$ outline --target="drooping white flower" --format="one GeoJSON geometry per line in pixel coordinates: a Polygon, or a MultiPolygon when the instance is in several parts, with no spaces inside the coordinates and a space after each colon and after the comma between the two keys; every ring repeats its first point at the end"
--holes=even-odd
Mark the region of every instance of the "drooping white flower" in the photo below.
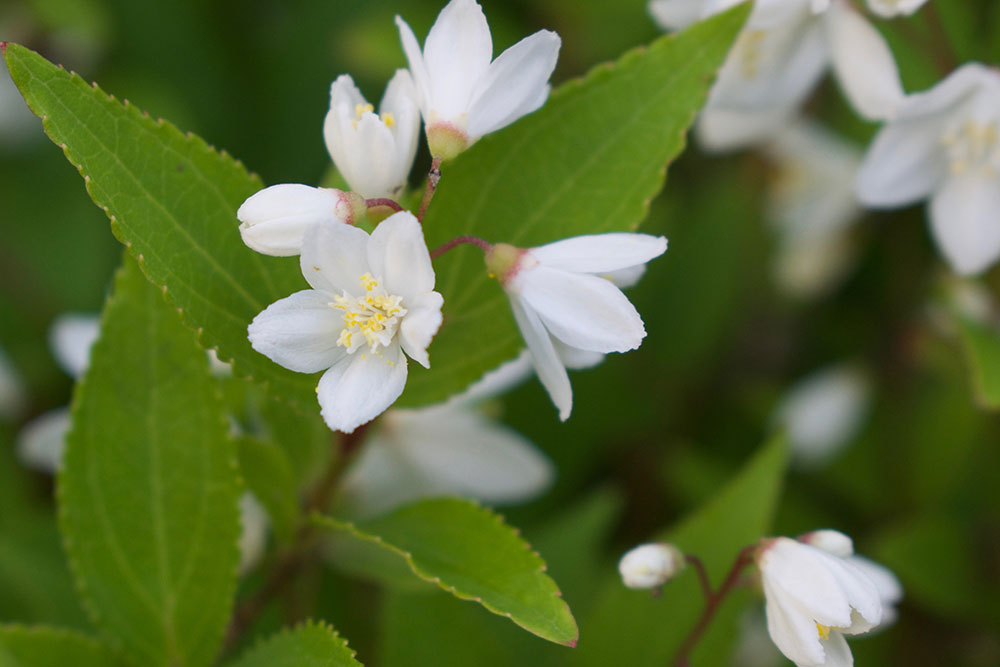
{"type": "Polygon", "coordinates": [[[1000,145],[1000,71],[971,62],[961,67],[928,91],[907,97],[895,117],[878,133],[869,150],[857,178],[857,192],[863,204],[875,208],[897,208],[930,198],[929,215],[933,237],[953,269],[960,274],[977,274],[992,266],[1000,255],[1000,145]]]}
{"type": "Polygon", "coordinates": [[[416,88],[430,149],[433,156],[448,159],[460,153],[484,135],[500,129],[542,106],[550,89],[548,82],[557,60],[561,41],[557,34],[546,30],[538,31],[514,45],[492,61],[492,38],[488,24],[479,4],[473,0],[452,0],[442,10],[427,36],[423,51],[408,24],[397,15],[396,22],[416,88]]]}
{"type": "Polygon", "coordinates": [[[305,233],[313,226],[319,224],[353,224],[363,216],[367,210],[364,200],[360,195],[329,188],[318,188],[300,184],[279,184],[262,189],[247,199],[237,211],[237,217],[240,221],[239,231],[245,244],[255,251],[272,256],[291,256],[300,254],[305,233]]]}
{"type": "Polygon", "coordinates": [[[505,244],[496,244],[486,255],[487,268],[500,281],[508,295],[515,318],[529,350],[537,375],[557,408],[561,419],[568,419],[572,408],[572,392],[563,355],[579,356],[623,352],[637,348],[646,334],[640,315],[613,281],[625,274],[631,280],[636,274],[635,268],[666,252],[666,238],[634,233],[611,233],[576,237],[529,249],[523,249],[505,244]],[[560,351],[557,342],[566,346],[560,351]]]}
{"type": "MultiPolygon", "coordinates": [[[[711,149],[725,150],[748,145],[771,136],[791,119],[830,66],[852,106],[865,118],[881,120],[890,117],[902,99],[903,93],[894,59],[884,39],[846,0],[756,0],[748,21],[729,54],[699,120],[698,135],[703,144],[711,149]]],[[[679,29],[738,4],[738,0],[654,0],[649,4],[652,15],[665,29],[679,29]]]]}
{"type": "Polygon", "coordinates": [[[779,234],[774,270],[776,283],[786,294],[803,298],[821,295],[848,271],[855,255],[849,228],[862,212],[854,191],[854,180],[862,158],[861,151],[818,125],[801,119],[776,135],[774,140],[762,146],[764,153],[775,167],[775,176],[768,184],[767,215],[779,234]]]}
{"type": "Polygon", "coordinates": [[[889,18],[901,15],[911,15],[917,11],[928,0],[867,0],[868,6],[872,12],[883,17],[889,18]]]}
{"type": "Polygon", "coordinates": [[[328,151],[335,165],[352,190],[365,198],[397,198],[403,191],[415,157],[419,135],[420,115],[410,72],[400,69],[390,80],[376,114],[373,106],[366,101],[349,75],[341,75],[332,83],[330,107],[324,122],[323,134],[328,151]]]}
{"type": "Polygon", "coordinates": [[[672,544],[659,542],[639,545],[625,553],[619,562],[618,569],[624,585],[629,588],[636,589],[649,589],[661,586],[680,572],[685,566],[684,556],[678,548],[672,544]]]}
{"type": "Polygon", "coordinates": [[[849,443],[862,424],[867,412],[870,400],[870,389],[868,377],[862,370],[850,363],[823,369],[807,376],[791,387],[777,409],[775,420],[777,424],[786,429],[788,440],[797,464],[816,467],[828,461],[844,446],[849,443]]]}
{"type": "Polygon", "coordinates": [[[247,329],[253,348],[286,368],[307,374],[325,370],[316,390],[324,419],[331,429],[350,432],[382,413],[402,393],[407,375],[407,355],[425,367],[430,367],[426,349],[441,323],[442,296],[433,290],[435,277],[420,225],[412,214],[403,210],[382,221],[371,235],[350,225],[315,225],[307,232],[300,260],[303,275],[311,287],[274,303],[257,316],[247,329]]]}
{"type": "Polygon", "coordinates": [[[784,537],[764,540],[755,557],[764,592],[768,631],[772,640],[782,653],[799,667],[848,666],[854,663],[844,635],[868,632],[882,621],[881,597],[876,586],[867,575],[846,559],[831,554],[817,547],[784,537]]]}

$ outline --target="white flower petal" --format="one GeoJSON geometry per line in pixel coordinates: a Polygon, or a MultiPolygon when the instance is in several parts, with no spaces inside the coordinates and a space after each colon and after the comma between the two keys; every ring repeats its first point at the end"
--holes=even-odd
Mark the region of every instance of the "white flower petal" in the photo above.
{"type": "Polygon", "coordinates": [[[620,289],[626,289],[637,284],[644,275],[646,271],[645,263],[635,266],[602,273],[597,275],[610,281],[620,289]]]}
{"type": "Polygon", "coordinates": [[[848,560],[854,567],[864,573],[875,585],[882,604],[882,617],[879,627],[884,627],[893,623],[897,616],[896,606],[902,599],[905,593],[899,580],[891,570],[863,556],[853,555],[848,560]]]}
{"type": "Polygon", "coordinates": [[[1000,177],[982,172],[971,172],[950,177],[931,200],[929,213],[934,238],[955,271],[964,275],[978,274],[992,266],[1000,255],[1000,177]]]}
{"type": "Polygon", "coordinates": [[[699,116],[695,130],[700,145],[708,151],[727,151],[750,146],[771,139],[785,127],[796,112],[797,104],[787,104],[764,110],[747,111],[708,107],[704,108],[699,116]]]}
{"type": "Polygon", "coordinates": [[[877,208],[894,208],[910,204],[926,197],[945,179],[947,172],[946,158],[941,141],[947,116],[937,115],[910,121],[899,121],[888,124],[876,136],[857,175],[856,188],[860,201],[867,206],[877,208]]]}
{"type": "Polygon", "coordinates": [[[526,380],[533,373],[531,355],[527,349],[523,349],[518,356],[485,373],[480,379],[472,383],[464,390],[448,399],[445,405],[454,406],[468,406],[504,393],[526,380]]]}
{"type": "Polygon", "coordinates": [[[421,225],[410,211],[400,211],[382,221],[372,234],[367,246],[367,256],[373,275],[380,279],[387,292],[404,297],[405,301],[410,302],[433,289],[435,277],[421,225]]]}
{"type": "Polygon", "coordinates": [[[312,226],[321,223],[343,223],[335,214],[341,197],[338,191],[325,188],[316,188],[300,184],[279,184],[264,189],[251,196],[238,209],[237,216],[241,223],[239,229],[244,243],[255,251],[274,256],[290,256],[299,254],[306,231],[312,226]]]}
{"type": "Polygon", "coordinates": [[[797,607],[800,611],[814,621],[831,627],[845,627],[851,624],[851,611],[847,595],[832,568],[832,561],[839,559],[820,550],[787,538],[778,538],[759,558],[759,567],[763,578],[767,579],[786,610],[791,606],[797,607]]]}
{"type": "Polygon", "coordinates": [[[681,30],[698,21],[701,17],[703,0],[653,0],[648,4],[648,9],[655,22],[662,28],[666,30],[681,30]]]}
{"type": "Polygon", "coordinates": [[[430,79],[419,43],[410,27],[398,14],[395,19],[400,35],[401,42],[405,53],[416,90],[418,104],[425,118],[429,116],[430,111],[428,105],[431,99],[430,79]]]}
{"type": "Polygon", "coordinates": [[[344,356],[345,349],[337,345],[338,335],[344,326],[341,312],[331,307],[331,294],[316,290],[303,290],[274,303],[255,317],[248,328],[248,337],[254,349],[284,367],[297,372],[312,373],[328,368],[344,356]]]}
{"type": "Polygon", "coordinates": [[[525,38],[505,51],[490,65],[484,77],[478,82],[470,104],[468,132],[472,140],[506,126],[523,116],[534,111],[544,103],[549,89],[548,82],[557,62],[561,41],[556,32],[541,30],[525,38]]]}
{"type": "Polygon", "coordinates": [[[239,573],[245,574],[254,568],[260,561],[266,549],[269,523],[268,516],[264,508],[251,492],[246,492],[241,496],[239,505],[240,513],[241,533],[239,541],[240,554],[239,573]]]}
{"type": "Polygon", "coordinates": [[[424,48],[424,61],[429,78],[432,97],[430,112],[439,114],[442,120],[450,120],[468,110],[476,86],[487,73],[492,56],[492,39],[487,21],[479,4],[473,0],[452,0],[441,11],[426,38],[424,48]]]}
{"type": "Polygon", "coordinates": [[[898,113],[898,120],[912,120],[954,110],[981,90],[985,86],[995,86],[999,75],[991,68],[978,63],[967,63],[958,68],[929,90],[907,96],[898,113]]]}
{"type": "Polygon", "coordinates": [[[536,373],[558,411],[560,419],[565,422],[572,410],[572,390],[566,370],[553,345],[552,339],[536,313],[528,306],[523,305],[519,296],[509,295],[513,314],[529,350],[536,373]]]}
{"type": "Polygon", "coordinates": [[[563,342],[573,347],[596,352],[622,352],[637,348],[646,334],[642,321],[635,309],[624,294],[608,280],[591,275],[570,273],[538,265],[518,276],[521,295],[527,307],[536,312],[548,331],[563,342]]]}
{"type": "Polygon", "coordinates": [[[825,656],[823,667],[852,667],[854,663],[852,654],[844,636],[839,632],[835,631],[831,631],[828,639],[823,641],[822,644],[825,656]]]}
{"type": "Polygon", "coordinates": [[[624,269],[630,269],[643,264],[664,253],[668,247],[666,237],[635,233],[609,233],[603,234],[577,236],[530,249],[531,254],[545,267],[569,272],[602,274],[624,269]]]}
{"type": "Polygon", "coordinates": [[[19,432],[17,439],[17,452],[20,459],[25,465],[42,472],[53,474],[61,468],[66,438],[72,424],[69,407],[62,407],[47,411],[30,422],[19,432]]]}
{"type": "Polygon", "coordinates": [[[432,339],[439,329],[443,319],[441,309],[444,301],[441,293],[430,291],[417,298],[412,305],[407,304],[408,311],[400,326],[399,337],[402,348],[408,356],[426,368],[430,367],[427,349],[432,339]]]}
{"type": "Polygon", "coordinates": [[[900,15],[910,15],[916,12],[927,0],[867,0],[867,4],[872,12],[885,18],[889,18],[900,15]]]}
{"type": "Polygon", "coordinates": [[[81,377],[89,365],[91,348],[99,336],[100,330],[100,319],[98,315],[82,314],[64,314],[55,319],[49,330],[49,345],[56,360],[66,373],[76,379],[81,377]]]}
{"type": "Polygon", "coordinates": [[[369,236],[364,230],[348,225],[318,225],[309,230],[305,237],[300,260],[301,271],[308,283],[315,289],[327,292],[331,295],[339,295],[345,290],[352,295],[360,294],[360,276],[371,271],[367,259],[367,251],[369,236]]]}
{"type": "Polygon", "coordinates": [[[884,38],[867,20],[845,3],[836,3],[826,15],[827,33],[830,43],[834,71],[849,102],[860,115],[869,120],[883,120],[892,117],[903,100],[904,94],[894,58],[884,38]]]}
{"type": "Polygon", "coordinates": [[[603,362],[605,355],[598,352],[594,352],[573,347],[564,343],[557,338],[553,338],[552,342],[564,366],[568,369],[577,370],[581,370],[594,367],[603,362]]]}
{"type": "Polygon", "coordinates": [[[398,345],[391,345],[374,354],[364,350],[346,356],[328,370],[321,378],[317,388],[317,393],[323,418],[331,429],[351,433],[359,426],[372,420],[386,410],[402,393],[407,378],[407,361],[398,345]]]}
{"type": "Polygon", "coordinates": [[[815,621],[800,612],[793,606],[787,609],[782,603],[782,593],[776,591],[769,580],[764,580],[763,584],[766,601],[765,606],[768,633],[776,647],[789,659],[799,665],[822,665],[824,655],[815,621]]]}

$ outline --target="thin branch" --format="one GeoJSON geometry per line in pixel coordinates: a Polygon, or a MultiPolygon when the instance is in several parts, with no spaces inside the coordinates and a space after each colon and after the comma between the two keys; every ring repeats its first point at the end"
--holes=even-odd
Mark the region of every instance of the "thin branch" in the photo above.
{"type": "Polygon", "coordinates": [[[365,203],[368,208],[382,206],[390,208],[397,212],[404,210],[400,204],[394,200],[389,198],[374,198],[372,199],[366,199],[365,203]]]}
{"type": "Polygon", "coordinates": [[[425,192],[418,213],[418,220],[422,222],[435,192],[441,177],[440,167],[442,162],[442,158],[437,157],[432,160],[432,164],[428,174],[425,192]]]}
{"type": "Polygon", "coordinates": [[[705,596],[706,601],[711,599],[714,593],[713,592],[707,571],[702,561],[699,557],[686,553],[685,558],[686,562],[692,566],[696,570],[702,590],[705,596]]]}
{"type": "Polygon", "coordinates": [[[485,252],[488,252],[493,245],[481,238],[475,236],[465,235],[451,240],[434,249],[430,254],[432,260],[437,258],[448,251],[459,245],[466,244],[476,245],[485,252]]]}

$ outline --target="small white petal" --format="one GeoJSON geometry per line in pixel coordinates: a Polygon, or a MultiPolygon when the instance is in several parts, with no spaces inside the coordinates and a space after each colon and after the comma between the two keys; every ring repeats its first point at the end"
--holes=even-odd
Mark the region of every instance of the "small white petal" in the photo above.
{"type": "Polygon", "coordinates": [[[954,71],[933,87],[924,92],[908,95],[899,109],[897,118],[901,120],[912,120],[928,117],[939,113],[953,111],[986,87],[996,86],[999,76],[994,70],[979,63],[966,63],[954,71]]]}
{"type": "Polygon", "coordinates": [[[933,235],[938,245],[956,272],[965,275],[978,274],[991,267],[1000,255],[1000,177],[986,172],[972,172],[949,177],[943,187],[932,198],[929,211],[933,235]]]}
{"type": "Polygon", "coordinates": [[[312,373],[328,368],[344,356],[345,349],[337,345],[338,336],[344,325],[340,311],[331,307],[331,294],[316,290],[303,290],[274,303],[255,317],[248,328],[248,337],[254,349],[284,367],[297,372],[312,373]]]}
{"type": "Polygon", "coordinates": [[[430,111],[428,105],[432,97],[431,84],[430,79],[420,46],[411,28],[398,14],[395,19],[400,35],[401,42],[406,56],[416,89],[417,99],[419,105],[425,118],[429,117],[430,111]]]}
{"type": "Polygon", "coordinates": [[[76,379],[81,377],[89,365],[91,348],[99,336],[100,330],[100,319],[98,315],[82,314],[64,314],[56,318],[49,329],[49,345],[56,360],[66,373],[76,379]]]}
{"type": "Polygon", "coordinates": [[[363,274],[371,272],[367,259],[369,236],[364,230],[348,225],[321,225],[313,227],[306,235],[300,260],[300,267],[305,280],[315,289],[324,291],[332,295],[339,295],[346,290],[348,294],[355,295],[360,291],[360,278],[363,274]]]}
{"type": "Polygon", "coordinates": [[[266,548],[269,522],[267,513],[258,500],[250,492],[246,492],[241,496],[239,505],[240,513],[241,533],[239,543],[240,553],[239,574],[245,574],[251,570],[260,562],[266,548]]]}
{"type": "Polygon", "coordinates": [[[367,246],[368,263],[374,276],[380,280],[389,293],[399,295],[409,302],[432,290],[434,286],[435,277],[421,225],[409,211],[400,211],[382,221],[373,232],[367,246]]]}
{"type": "Polygon", "coordinates": [[[322,416],[331,429],[351,433],[359,426],[372,420],[386,410],[402,393],[407,378],[407,361],[398,345],[391,345],[373,354],[365,350],[359,350],[355,353],[344,357],[330,368],[321,378],[317,390],[322,416]]]}
{"type": "Polygon", "coordinates": [[[701,17],[703,0],[653,0],[648,4],[648,9],[655,22],[662,28],[666,30],[681,30],[698,21],[701,17]]]}
{"type": "Polygon", "coordinates": [[[620,289],[627,289],[637,284],[644,275],[646,271],[645,263],[635,266],[598,274],[601,277],[611,281],[614,285],[620,289]]]}
{"type": "Polygon", "coordinates": [[[797,104],[776,105],[773,109],[744,111],[721,108],[705,107],[699,116],[695,129],[699,144],[705,149],[711,151],[728,151],[751,146],[772,139],[788,124],[796,112],[797,104]]]}
{"type": "Polygon", "coordinates": [[[902,599],[905,593],[899,580],[891,570],[863,556],[855,555],[848,559],[853,566],[864,573],[875,585],[882,604],[882,621],[878,624],[880,628],[892,624],[896,619],[898,614],[895,607],[902,599]]]}
{"type": "Polygon", "coordinates": [[[618,569],[625,586],[634,589],[649,589],[659,587],[678,574],[684,567],[684,556],[677,547],[671,544],[659,542],[639,545],[625,553],[619,562],[618,569]]]}
{"type": "Polygon", "coordinates": [[[910,15],[916,12],[927,0],[867,0],[868,5],[872,12],[885,18],[889,18],[900,15],[910,15]]]}
{"type": "Polygon", "coordinates": [[[502,53],[490,66],[484,77],[478,82],[470,103],[468,132],[471,140],[502,128],[523,116],[534,111],[544,103],[549,89],[548,82],[557,62],[561,41],[556,33],[546,30],[541,30],[525,38],[502,53]]]}
{"type": "Polygon", "coordinates": [[[839,531],[828,529],[822,529],[807,533],[798,539],[802,542],[808,544],[824,551],[838,557],[844,558],[853,555],[854,552],[853,541],[850,537],[839,531]]]}
{"type": "Polygon", "coordinates": [[[830,41],[834,71],[850,103],[861,116],[869,120],[883,120],[892,117],[903,100],[904,94],[894,58],[884,38],[872,25],[857,12],[844,3],[836,3],[826,15],[827,34],[830,41]]]}
{"type": "Polygon", "coordinates": [[[553,338],[552,342],[563,364],[567,369],[576,370],[582,370],[594,367],[603,362],[605,355],[598,352],[594,352],[573,347],[564,343],[557,338],[553,338]]]}
{"type": "Polygon", "coordinates": [[[448,399],[446,404],[452,406],[469,406],[502,394],[520,384],[532,375],[532,364],[530,352],[524,348],[517,357],[500,365],[496,368],[487,372],[478,380],[469,385],[466,389],[448,399]]]}
{"type": "Polygon", "coordinates": [[[316,188],[300,184],[280,184],[263,189],[246,200],[236,212],[241,224],[239,228],[244,243],[255,251],[274,256],[290,256],[299,254],[306,231],[312,226],[321,223],[343,223],[336,213],[341,200],[339,191],[325,188],[316,188]]]}
{"type": "Polygon", "coordinates": [[[509,295],[513,314],[529,350],[536,373],[558,411],[560,419],[565,422],[572,410],[572,390],[566,370],[553,344],[552,339],[536,313],[528,306],[523,305],[520,296],[509,295]]]}
{"type": "Polygon", "coordinates": [[[24,464],[39,471],[52,474],[61,469],[66,440],[71,424],[70,408],[64,407],[47,411],[30,422],[22,429],[17,438],[17,455],[24,464]]]}
{"type": "Polygon", "coordinates": [[[822,665],[824,654],[815,622],[808,616],[799,612],[793,605],[787,607],[782,593],[775,589],[771,581],[764,579],[763,584],[766,601],[765,606],[768,633],[776,647],[790,660],[799,665],[822,665]]]}
{"type": "Polygon", "coordinates": [[[667,241],[666,237],[635,233],[609,233],[605,234],[577,236],[530,249],[531,254],[543,265],[549,268],[572,272],[602,274],[624,269],[632,269],[637,266],[642,265],[665,252],[667,248],[667,241]]]}
{"type": "Polygon", "coordinates": [[[473,92],[488,70],[492,56],[492,41],[488,23],[479,4],[473,0],[452,0],[441,11],[427,36],[424,47],[424,61],[429,77],[432,100],[431,112],[439,114],[443,120],[450,120],[468,110],[472,100],[473,92]]]}
{"type": "Polygon", "coordinates": [[[624,352],[638,347],[646,334],[641,319],[625,295],[608,280],[585,274],[575,274],[539,266],[523,272],[517,277],[522,297],[527,307],[536,312],[548,331],[565,343],[574,347],[595,352],[624,352]]]}
{"type": "Polygon", "coordinates": [[[815,622],[832,627],[845,627],[851,624],[851,610],[847,594],[833,569],[835,562],[841,560],[818,549],[787,538],[778,538],[759,557],[758,562],[762,577],[768,580],[785,608],[792,604],[815,622]]]}
{"type": "Polygon", "coordinates": [[[402,321],[399,331],[400,343],[405,353],[415,361],[426,368],[430,368],[430,364],[427,349],[433,337],[439,329],[443,319],[441,310],[443,303],[443,298],[441,294],[431,291],[422,295],[411,303],[407,303],[408,312],[402,321]]]}
{"type": "Polygon", "coordinates": [[[860,201],[867,206],[878,208],[894,208],[910,204],[926,197],[943,181],[947,173],[947,164],[941,141],[947,116],[938,115],[916,120],[890,123],[879,132],[872,143],[857,175],[856,188],[860,201]]]}
{"type": "Polygon", "coordinates": [[[825,656],[823,667],[852,667],[854,663],[852,654],[844,636],[839,632],[835,631],[831,631],[828,639],[823,641],[822,644],[825,656]]]}

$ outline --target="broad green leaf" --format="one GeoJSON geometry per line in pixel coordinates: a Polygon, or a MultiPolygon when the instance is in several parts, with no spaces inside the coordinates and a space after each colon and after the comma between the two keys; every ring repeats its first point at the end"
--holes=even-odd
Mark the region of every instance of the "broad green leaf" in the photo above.
{"type": "Polygon", "coordinates": [[[249,650],[237,661],[230,663],[228,667],[344,667],[361,666],[354,658],[355,652],[348,647],[347,642],[330,627],[321,623],[317,624],[310,622],[293,629],[286,631],[261,643],[249,650]]]}
{"type": "MultiPolygon", "coordinates": [[[[683,150],[686,132],[745,17],[747,8],[741,7],[624,55],[617,63],[597,67],[583,79],[560,86],[540,111],[483,140],[444,168],[441,182],[424,222],[429,248],[461,235],[476,235],[491,241],[530,247],[572,236],[635,229],[647,213],[648,205],[664,183],[666,165],[683,150]]],[[[523,345],[501,287],[487,276],[480,250],[461,246],[436,260],[437,288],[445,296],[444,323],[431,348],[432,371],[412,369],[402,401],[412,405],[435,402],[464,388],[486,371],[515,356],[523,345]]]]}
{"type": "Polygon", "coordinates": [[[118,667],[126,664],[106,646],[96,639],[69,630],[44,627],[30,627],[15,625],[0,625],[0,667],[118,667]]]}
{"type": "Polygon", "coordinates": [[[184,134],[168,122],[154,119],[127,102],[122,103],[21,45],[7,44],[3,51],[11,75],[32,111],[43,119],[46,133],[80,172],[92,199],[110,216],[112,232],[139,260],[144,273],[183,312],[185,324],[199,332],[202,345],[218,349],[220,358],[233,361],[238,372],[268,384],[273,392],[315,412],[315,378],[285,370],[251,349],[246,334],[247,325],[266,305],[305,287],[296,260],[265,257],[247,248],[240,239],[235,211],[244,200],[263,185],[227,154],[217,152],[196,135],[184,134]]]}
{"type": "Polygon", "coordinates": [[[243,437],[238,440],[239,465],[247,486],[266,509],[277,537],[281,540],[287,540],[291,538],[295,529],[299,513],[299,506],[295,475],[285,451],[273,443],[250,437],[243,437]]]}
{"type": "Polygon", "coordinates": [[[90,369],[78,387],[73,406],[74,423],[68,438],[64,469],[59,477],[60,518],[67,551],[88,611],[109,642],[124,651],[136,665],[209,665],[218,649],[234,593],[240,528],[237,505],[240,489],[234,444],[229,440],[217,387],[209,372],[206,356],[162,294],[144,279],[135,263],[127,257],[103,316],[101,337],[92,349],[90,369]]]}
{"type": "Polygon", "coordinates": [[[956,320],[958,324],[969,367],[972,375],[975,393],[978,401],[982,406],[991,410],[1000,410],[1000,333],[995,328],[967,317],[958,316],[956,320]]]}
{"type": "MultiPolygon", "coordinates": [[[[583,642],[567,663],[573,665],[607,665],[607,656],[615,654],[617,663],[633,667],[669,665],[678,648],[695,623],[704,606],[704,597],[699,588],[695,572],[689,568],[664,587],[662,597],[652,597],[648,591],[635,591],[624,588],[615,570],[608,573],[603,593],[582,625],[583,642]]],[[[786,446],[781,439],[775,439],[763,448],[730,483],[702,508],[672,529],[653,538],[674,543],[683,551],[702,558],[715,586],[719,583],[742,548],[755,542],[767,532],[775,509],[787,460],[786,446]]],[[[728,652],[736,635],[737,614],[745,595],[726,601],[696,650],[692,661],[693,665],[728,664],[728,652]]]]}
{"type": "Polygon", "coordinates": [[[502,518],[489,510],[459,499],[435,499],[414,503],[385,516],[356,524],[321,517],[316,519],[322,526],[378,545],[400,556],[418,577],[436,584],[461,599],[477,601],[490,611],[507,617],[530,632],[556,643],[574,645],[578,635],[576,624],[554,581],[545,574],[545,563],[513,529],[503,523],[502,518]]]}

